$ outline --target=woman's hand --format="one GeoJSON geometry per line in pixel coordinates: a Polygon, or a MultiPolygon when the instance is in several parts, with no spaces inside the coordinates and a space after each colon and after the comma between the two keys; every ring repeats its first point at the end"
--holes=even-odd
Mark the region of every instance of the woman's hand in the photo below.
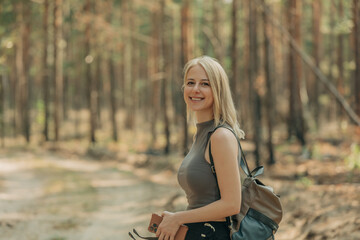
{"type": "Polygon", "coordinates": [[[180,223],[177,221],[175,213],[164,211],[162,214],[163,219],[157,230],[156,235],[159,239],[160,240],[174,240],[176,234],[180,226],[180,223]]]}

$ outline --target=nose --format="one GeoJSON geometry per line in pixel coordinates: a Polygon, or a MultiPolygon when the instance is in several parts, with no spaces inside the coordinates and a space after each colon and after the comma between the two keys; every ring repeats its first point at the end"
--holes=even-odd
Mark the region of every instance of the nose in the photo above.
{"type": "Polygon", "coordinates": [[[200,91],[199,84],[200,83],[196,83],[193,89],[194,92],[199,92],[200,91]]]}

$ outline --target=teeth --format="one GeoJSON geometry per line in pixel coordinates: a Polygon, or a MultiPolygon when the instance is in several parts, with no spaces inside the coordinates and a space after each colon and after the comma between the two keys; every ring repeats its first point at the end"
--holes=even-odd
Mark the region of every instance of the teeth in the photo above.
{"type": "Polygon", "coordinates": [[[191,98],[192,100],[199,101],[202,99],[200,98],[191,98]]]}

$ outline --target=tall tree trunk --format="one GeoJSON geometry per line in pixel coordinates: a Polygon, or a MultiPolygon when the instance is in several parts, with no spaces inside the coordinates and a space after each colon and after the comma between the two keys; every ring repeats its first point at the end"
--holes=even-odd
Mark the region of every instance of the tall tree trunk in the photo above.
{"type": "MultiPolygon", "coordinates": [[[[303,115],[302,104],[300,95],[301,73],[302,73],[301,66],[301,61],[300,57],[296,56],[290,45],[289,45],[289,88],[290,92],[289,107],[289,118],[288,127],[289,139],[293,133],[295,135],[303,146],[305,146],[305,133],[303,115]]],[[[288,15],[289,31],[299,46],[301,44],[300,20],[301,18],[301,2],[294,0],[290,0],[288,15]]]]}
{"type": "MultiPolygon", "coordinates": [[[[87,97],[87,89],[83,89],[84,87],[83,80],[84,82],[83,71],[78,70],[77,72],[76,70],[76,75],[74,83],[74,104],[75,116],[74,127],[74,131],[76,138],[80,138],[80,124],[81,118],[80,120],[81,113],[80,111],[83,105],[82,102],[83,95],[86,95],[86,99],[87,97]]],[[[76,45],[82,45],[84,44],[84,40],[80,38],[78,38],[75,44],[76,45]]],[[[84,61],[84,56],[81,56],[80,60],[84,61]]],[[[86,57],[86,52],[85,55],[86,57]]]]}
{"type": "MultiPolygon", "coordinates": [[[[112,38],[107,41],[99,37],[96,42],[96,66],[94,84],[95,87],[94,90],[96,93],[95,99],[96,109],[96,129],[102,129],[102,118],[101,109],[103,106],[102,102],[103,98],[103,87],[104,81],[102,68],[103,66],[103,60],[105,55],[104,48],[105,41],[109,47],[112,43],[112,38]]],[[[109,12],[107,15],[106,10],[107,8],[112,5],[112,0],[110,1],[96,1],[94,4],[96,17],[97,16],[100,18],[104,18],[104,20],[111,20],[111,16],[109,16],[109,12]]],[[[103,33],[101,28],[97,27],[96,31],[100,37],[103,33]]],[[[111,12],[111,8],[107,10],[111,12]]],[[[105,49],[110,49],[108,47],[105,49]]]]}
{"type": "MultiPolygon", "coordinates": [[[[320,52],[321,34],[320,30],[321,22],[321,0],[313,0],[312,2],[313,26],[313,30],[312,28],[313,34],[312,33],[313,39],[313,44],[312,53],[316,67],[319,67],[320,63],[320,52]]],[[[319,97],[320,93],[319,88],[320,87],[319,83],[316,78],[316,76],[312,76],[311,79],[312,80],[310,84],[310,103],[311,103],[316,125],[317,127],[319,124],[319,115],[320,111],[319,102],[319,97]]]]}
{"type": "MultiPolygon", "coordinates": [[[[335,31],[336,23],[335,14],[333,14],[337,11],[333,0],[329,2],[329,5],[331,14],[330,13],[329,20],[329,28],[330,30],[328,35],[331,40],[329,42],[327,50],[329,62],[328,65],[328,77],[330,81],[334,83],[335,82],[333,72],[334,67],[336,64],[336,57],[334,49],[336,48],[336,41],[334,41],[337,33],[335,31]]],[[[331,99],[331,101],[329,105],[324,108],[326,111],[322,110],[324,111],[326,115],[326,119],[331,119],[331,112],[333,108],[332,106],[336,105],[335,99],[331,99]]],[[[319,92],[320,96],[322,93],[320,90],[319,92]]],[[[334,111],[333,111],[335,116],[336,112],[334,111]]]]}
{"type": "MultiPolygon", "coordinates": [[[[338,36],[337,60],[337,63],[339,75],[338,76],[336,86],[337,84],[337,89],[340,94],[344,96],[345,91],[344,90],[344,62],[344,38],[342,33],[339,33],[338,36]]],[[[343,5],[343,1],[339,0],[337,10],[338,8],[338,16],[339,20],[337,21],[342,21],[344,17],[343,5]]],[[[337,103],[337,116],[341,118],[343,118],[343,111],[342,111],[340,103],[337,103]]]]}
{"type": "Polygon", "coordinates": [[[113,59],[113,51],[110,51],[109,56],[108,62],[109,66],[110,87],[110,97],[111,111],[110,116],[112,128],[112,138],[114,141],[118,141],[117,126],[116,116],[117,114],[117,103],[116,94],[117,88],[116,84],[114,60],[113,59]]]}
{"type": "Polygon", "coordinates": [[[358,0],[353,0],[353,34],[354,42],[355,66],[356,66],[354,78],[354,85],[355,105],[355,111],[358,116],[360,116],[360,36],[359,38],[360,32],[360,1],[358,0]]]}
{"type": "Polygon", "coordinates": [[[136,24],[136,19],[133,7],[134,2],[130,0],[126,0],[124,3],[126,11],[124,18],[124,27],[130,29],[131,29],[126,37],[126,46],[124,50],[125,57],[124,68],[124,74],[125,86],[127,90],[126,93],[126,104],[127,114],[125,122],[126,129],[134,129],[135,124],[136,104],[137,100],[135,90],[137,79],[135,75],[138,74],[134,71],[137,71],[136,56],[137,49],[136,48],[136,39],[133,37],[132,32],[135,32],[137,27],[136,24]]]}
{"type": "Polygon", "coordinates": [[[259,58],[257,48],[257,10],[254,1],[249,1],[249,49],[250,53],[249,68],[249,74],[251,97],[253,103],[252,110],[253,132],[255,147],[254,154],[255,156],[256,166],[260,166],[261,142],[261,136],[262,132],[261,125],[261,100],[258,87],[257,81],[259,81],[258,75],[259,63],[259,58]]]}
{"type": "Polygon", "coordinates": [[[252,108],[251,109],[252,104],[250,86],[250,75],[249,77],[250,69],[250,43],[249,45],[250,37],[250,28],[249,30],[250,22],[250,9],[249,5],[251,0],[247,0],[242,2],[244,7],[242,7],[244,16],[244,21],[246,26],[243,39],[244,43],[243,52],[243,60],[242,58],[243,65],[243,69],[244,69],[242,73],[241,78],[249,80],[247,81],[242,81],[240,88],[245,90],[241,92],[241,99],[240,103],[241,107],[241,114],[245,118],[241,118],[241,122],[245,129],[252,129],[252,115],[247,113],[250,113],[252,108]]]}
{"type": "MultiPolygon", "coordinates": [[[[272,136],[273,136],[272,131],[273,133],[274,112],[273,107],[274,105],[272,89],[272,81],[270,65],[270,48],[269,33],[268,35],[269,29],[268,20],[264,10],[262,12],[263,27],[264,49],[264,69],[266,81],[266,110],[267,116],[266,120],[267,122],[268,138],[267,145],[269,157],[268,164],[275,164],[272,136]]],[[[265,4],[265,0],[261,0],[264,2],[265,4]]]]}
{"type": "Polygon", "coordinates": [[[16,67],[18,82],[18,95],[17,104],[19,112],[19,120],[18,120],[22,135],[24,136],[27,142],[30,142],[30,124],[29,113],[30,109],[29,96],[29,78],[28,74],[29,64],[29,54],[28,52],[29,48],[30,26],[30,8],[29,3],[23,3],[21,2],[16,5],[17,11],[17,21],[19,25],[20,31],[19,29],[20,36],[17,43],[16,50],[16,67]]]}
{"type": "MultiPolygon", "coordinates": [[[[287,66],[288,72],[288,77],[289,99],[289,105],[287,130],[288,134],[288,140],[292,137],[295,118],[295,100],[294,87],[296,79],[294,79],[295,64],[294,55],[290,44],[289,42],[288,53],[288,57],[287,55],[288,61],[288,68],[287,66]]],[[[288,30],[292,37],[294,37],[294,31],[292,11],[294,11],[292,5],[293,5],[292,1],[294,0],[289,0],[287,4],[288,4],[287,17],[287,21],[289,30],[288,30]]]]}
{"type": "Polygon", "coordinates": [[[94,87],[93,91],[97,92],[96,93],[95,99],[96,111],[96,129],[101,129],[101,101],[100,97],[102,90],[102,74],[101,70],[102,56],[100,51],[98,51],[96,59],[96,66],[94,83],[94,87]]]}
{"type": "Polygon", "coordinates": [[[23,99],[24,112],[24,116],[23,120],[24,124],[24,133],[27,143],[31,142],[30,141],[31,133],[31,123],[30,119],[31,105],[31,96],[32,90],[31,92],[32,80],[30,74],[30,56],[29,51],[30,51],[31,19],[31,2],[27,2],[23,4],[24,8],[25,31],[23,37],[24,44],[23,51],[24,51],[23,55],[24,67],[26,82],[24,86],[24,91],[25,95],[23,99]]]}
{"type": "Polygon", "coordinates": [[[213,34],[217,44],[213,46],[214,50],[215,56],[219,61],[219,62],[223,63],[225,51],[224,50],[223,43],[222,38],[223,40],[222,27],[222,23],[220,14],[221,14],[223,8],[221,6],[221,0],[212,0],[212,22],[213,34]]]}
{"type": "MultiPolygon", "coordinates": [[[[316,67],[312,60],[299,45],[296,41],[291,35],[289,31],[285,29],[279,22],[271,11],[264,5],[262,6],[266,9],[266,13],[272,17],[268,18],[273,25],[280,31],[293,49],[299,56],[303,61],[312,71],[325,86],[328,91],[332,94],[341,105],[344,110],[352,121],[356,124],[360,126],[360,119],[355,113],[347,102],[345,98],[341,95],[339,93],[332,83],[328,79],[319,68],[316,67]]],[[[289,20],[289,15],[288,18],[289,20]]]]}
{"type": "MultiPolygon", "coordinates": [[[[182,2],[181,15],[181,40],[182,66],[184,66],[189,60],[193,58],[193,41],[191,22],[191,1],[189,0],[185,0],[182,2]]],[[[183,106],[183,133],[184,137],[183,147],[183,151],[184,157],[188,152],[188,130],[187,121],[186,106],[184,102],[182,100],[183,106]]]]}
{"type": "Polygon", "coordinates": [[[169,50],[166,34],[168,32],[166,26],[165,4],[165,0],[161,0],[160,21],[159,28],[160,32],[161,52],[160,70],[163,74],[162,81],[162,95],[163,99],[162,108],[164,124],[164,131],[165,135],[166,143],[164,150],[164,154],[169,154],[170,150],[170,132],[169,113],[168,109],[170,105],[169,104],[170,99],[168,95],[168,82],[170,78],[171,74],[170,69],[170,59],[167,58],[169,50]]]}
{"type": "Polygon", "coordinates": [[[160,22],[159,15],[159,1],[157,1],[157,6],[153,9],[152,18],[152,27],[153,45],[151,50],[150,65],[151,87],[152,91],[151,99],[152,109],[153,109],[151,117],[151,131],[152,137],[151,144],[151,148],[154,148],[157,140],[157,127],[158,117],[160,114],[160,84],[161,76],[159,76],[160,50],[159,38],[160,34],[159,23],[160,22]]]}
{"type": "Polygon", "coordinates": [[[5,143],[4,141],[5,135],[5,102],[4,87],[5,87],[3,74],[0,74],[0,133],[1,143],[1,147],[4,147],[5,143]]]}
{"type": "MultiPolygon", "coordinates": [[[[172,71],[171,79],[174,81],[171,81],[171,89],[172,105],[174,108],[174,126],[181,126],[182,122],[178,116],[182,114],[182,101],[179,101],[179,99],[182,99],[182,92],[178,90],[180,90],[182,86],[181,75],[181,49],[180,38],[181,28],[175,27],[180,25],[180,20],[181,16],[179,11],[174,8],[171,9],[172,13],[171,24],[170,29],[172,29],[172,34],[171,32],[172,37],[171,48],[170,46],[171,53],[170,53],[172,61],[171,60],[172,66],[171,65],[172,71]]],[[[183,146],[178,145],[179,149],[183,146]]]]}
{"type": "Polygon", "coordinates": [[[45,141],[49,141],[49,118],[50,114],[49,109],[50,96],[49,75],[49,70],[47,62],[47,58],[48,52],[47,53],[48,41],[48,18],[49,4],[48,0],[44,0],[43,17],[43,41],[42,70],[42,78],[43,90],[44,112],[44,124],[43,133],[45,140],[45,141]]]}
{"type": "MultiPolygon", "coordinates": [[[[85,32],[85,54],[86,64],[85,68],[86,74],[85,72],[88,91],[87,92],[87,99],[89,111],[90,129],[90,139],[91,143],[95,143],[96,141],[95,131],[96,129],[96,87],[94,83],[95,82],[92,77],[91,70],[91,66],[93,59],[91,55],[91,46],[90,42],[91,34],[91,22],[90,20],[86,23],[85,32]]],[[[86,0],[84,9],[85,13],[90,15],[91,13],[91,8],[92,4],[91,0],[86,0]]]]}
{"type": "Polygon", "coordinates": [[[238,0],[233,0],[232,5],[232,33],[231,50],[232,68],[232,72],[231,87],[233,90],[233,98],[236,105],[237,107],[238,101],[238,91],[237,87],[238,75],[238,60],[237,62],[238,56],[237,38],[238,30],[237,32],[238,26],[237,24],[238,20],[238,0]]]}
{"type": "Polygon", "coordinates": [[[54,3],[54,68],[55,90],[54,112],[55,130],[55,141],[58,141],[60,136],[59,135],[60,125],[62,113],[62,105],[63,83],[63,54],[62,31],[62,23],[63,19],[62,14],[62,10],[63,0],[56,0],[54,3]]]}
{"type": "Polygon", "coordinates": [[[11,58],[11,72],[9,73],[10,87],[10,98],[9,105],[10,109],[12,109],[10,121],[11,125],[10,129],[13,131],[11,131],[11,135],[14,139],[15,138],[17,134],[17,130],[19,127],[17,120],[17,113],[18,115],[17,108],[18,92],[18,88],[17,83],[18,85],[17,78],[17,46],[18,42],[16,42],[15,45],[14,50],[15,54],[11,58]]]}
{"type": "MultiPolygon", "coordinates": [[[[70,1],[63,0],[63,15],[66,20],[66,24],[63,24],[63,38],[66,44],[62,49],[63,53],[63,62],[73,62],[75,56],[72,40],[72,34],[73,26],[75,21],[70,9],[70,1]]],[[[69,69],[64,69],[63,78],[63,82],[62,105],[62,114],[61,118],[65,121],[68,120],[69,114],[69,109],[71,109],[73,94],[71,94],[71,90],[73,89],[74,85],[73,86],[74,79],[68,70],[69,69]]]]}

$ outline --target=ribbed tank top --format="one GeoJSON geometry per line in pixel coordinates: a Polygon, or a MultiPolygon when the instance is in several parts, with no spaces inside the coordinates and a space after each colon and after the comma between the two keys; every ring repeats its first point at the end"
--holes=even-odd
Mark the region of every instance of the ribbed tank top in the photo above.
{"type": "Polygon", "coordinates": [[[187,209],[195,209],[209,204],[220,199],[220,193],[214,176],[211,170],[210,164],[205,160],[205,149],[206,151],[208,133],[214,130],[214,120],[208,121],[196,124],[197,129],[195,139],[189,152],[185,157],[179,168],[178,175],[178,182],[185,192],[188,201],[188,205],[187,209]]]}

